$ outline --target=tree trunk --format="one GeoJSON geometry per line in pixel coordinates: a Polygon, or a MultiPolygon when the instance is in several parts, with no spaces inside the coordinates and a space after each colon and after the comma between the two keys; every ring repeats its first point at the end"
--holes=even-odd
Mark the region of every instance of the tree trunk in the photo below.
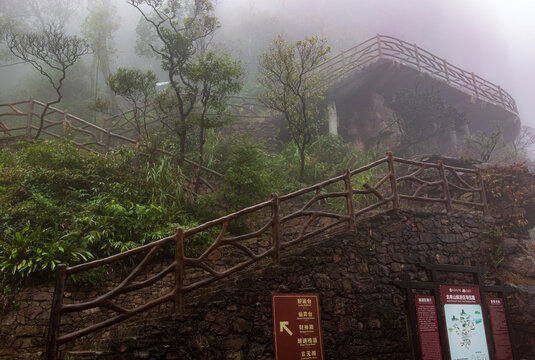
{"type": "Polygon", "coordinates": [[[186,135],[186,131],[180,131],[178,135],[179,137],[179,151],[178,164],[181,169],[183,169],[183,167],[185,160],[185,155],[186,135]]]}
{"type": "Polygon", "coordinates": [[[303,147],[299,147],[300,163],[300,172],[299,177],[300,181],[303,181],[304,179],[305,159],[305,148],[303,147]]]}
{"type": "Polygon", "coordinates": [[[201,122],[200,129],[199,142],[200,140],[199,147],[199,153],[198,164],[196,174],[195,184],[194,191],[194,192],[196,196],[199,192],[200,187],[201,169],[203,161],[204,139],[204,125],[202,119],[201,122]]]}

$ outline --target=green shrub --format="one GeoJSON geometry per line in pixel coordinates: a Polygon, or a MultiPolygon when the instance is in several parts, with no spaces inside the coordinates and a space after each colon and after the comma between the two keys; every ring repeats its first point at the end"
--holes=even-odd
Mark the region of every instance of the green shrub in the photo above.
{"type": "Polygon", "coordinates": [[[7,280],[12,281],[19,281],[38,271],[49,270],[53,270],[58,263],[70,264],[91,259],[93,256],[89,251],[80,249],[73,245],[57,227],[52,229],[48,228],[44,229],[39,226],[32,228],[28,223],[20,232],[10,233],[6,233],[2,242],[0,242],[0,270],[3,282],[7,280]]]}
{"type": "MultiPolygon", "coordinates": [[[[304,180],[305,184],[298,184],[294,182],[294,186],[300,187],[306,185],[311,185],[334,177],[343,174],[344,169],[354,169],[374,161],[385,155],[380,149],[373,149],[364,151],[356,148],[350,144],[344,142],[340,137],[329,134],[328,135],[320,136],[310,145],[307,154],[304,180]]],[[[291,141],[281,152],[278,159],[278,168],[286,171],[285,175],[291,179],[298,179],[299,171],[299,154],[296,145],[291,141]]]]}
{"type": "Polygon", "coordinates": [[[217,192],[217,200],[224,209],[228,211],[235,211],[265,200],[273,193],[276,188],[272,174],[272,167],[273,163],[271,157],[256,144],[247,139],[242,142],[235,144],[230,157],[227,161],[223,188],[217,192]]]}

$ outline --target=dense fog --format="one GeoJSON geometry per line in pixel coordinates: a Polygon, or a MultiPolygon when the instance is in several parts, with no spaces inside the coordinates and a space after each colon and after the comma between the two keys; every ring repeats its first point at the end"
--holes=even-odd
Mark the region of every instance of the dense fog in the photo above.
{"type": "Polygon", "coordinates": [[[344,0],[327,1],[285,0],[264,1],[244,0],[224,0],[219,3],[218,10],[222,25],[221,34],[239,33],[239,27],[248,26],[242,33],[252,37],[262,30],[275,34],[283,30],[279,26],[283,25],[289,36],[299,38],[313,33],[326,37],[333,48],[334,52],[348,48],[378,33],[393,36],[418,45],[460,67],[473,72],[502,87],[516,99],[523,123],[535,126],[535,107],[531,98],[531,85],[535,80],[535,49],[532,45],[535,34],[535,26],[532,21],[535,14],[535,2],[528,0],[436,0],[432,1],[418,0],[405,0],[401,1],[385,0],[364,1],[344,0]]]}
{"type": "MultiPolygon", "coordinates": [[[[531,45],[535,37],[535,26],[531,24],[535,11],[535,2],[528,0],[406,0],[400,1],[386,0],[218,0],[216,10],[221,26],[213,40],[218,46],[243,60],[250,80],[254,80],[258,54],[265,49],[275,35],[281,33],[293,40],[314,35],[325,37],[331,46],[333,55],[379,33],[393,36],[418,45],[460,67],[473,72],[502,87],[516,99],[523,124],[535,126],[535,106],[531,100],[531,84],[535,82],[535,48],[531,45]]],[[[101,2],[96,0],[69,0],[25,1],[2,0],[0,7],[1,15],[12,16],[25,23],[29,28],[36,27],[48,18],[57,17],[64,21],[69,32],[78,32],[90,6],[101,2]],[[38,3],[38,8],[29,6],[38,3]]],[[[144,58],[135,54],[136,36],[136,27],[139,21],[139,13],[124,0],[109,0],[116,8],[115,20],[121,25],[114,34],[112,68],[123,66],[150,69],[156,72],[165,80],[165,74],[160,73],[158,61],[144,58]]],[[[15,100],[27,92],[20,89],[33,83],[27,78],[31,68],[25,65],[11,65],[20,61],[12,58],[6,58],[4,53],[1,60],[0,75],[3,84],[0,94],[2,100],[15,100]]],[[[87,56],[86,63],[91,61],[87,56]]]]}

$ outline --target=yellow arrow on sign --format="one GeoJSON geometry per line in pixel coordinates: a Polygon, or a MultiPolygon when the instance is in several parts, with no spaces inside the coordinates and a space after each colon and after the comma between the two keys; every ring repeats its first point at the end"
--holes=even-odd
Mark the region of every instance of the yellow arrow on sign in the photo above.
{"type": "Polygon", "coordinates": [[[280,324],[280,332],[284,332],[285,329],[291,337],[293,334],[293,332],[286,326],[290,323],[287,321],[281,321],[280,324]]]}

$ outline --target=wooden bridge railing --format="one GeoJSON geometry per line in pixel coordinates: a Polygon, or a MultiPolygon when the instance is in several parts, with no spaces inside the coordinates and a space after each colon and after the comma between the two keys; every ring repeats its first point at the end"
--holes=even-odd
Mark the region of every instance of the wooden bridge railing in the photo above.
{"type": "Polygon", "coordinates": [[[393,37],[384,35],[377,35],[347,50],[319,65],[315,71],[323,74],[325,80],[331,85],[338,82],[380,59],[389,59],[414,68],[421,72],[429,74],[438,79],[445,81],[449,85],[477,98],[495,104],[518,116],[518,110],[514,98],[499,86],[490,82],[475,74],[462,69],[431,53],[415,45],[393,37]]]}
{"type": "Polygon", "coordinates": [[[171,302],[176,312],[182,312],[185,294],[226,277],[258,261],[270,257],[278,265],[282,249],[343,226],[354,229],[356,219],[363,214],[382,207],[400,208],[405,203],[441,204],[448,213],[459,207],[471,207],[487,213],[485,191],[479,170],[452,167],[437,163],[426,163],[397,158],[389,152],[384,158],[354,170],[345,170],[344,174],[312,186],[281,196],[274,194],[269,200],[190,229],[178,228],[175,234],[157,241],[113,256],[74,266],[58,265],[56,269],[56,285],[53,298],[48,338],[47,359],[57,360],[58,347],[160,305],[171,302]],[[81,272],[118,263],[124,265],[124,261],[137,264],[119,285],[91,299],[74,301],[74,293],[66,302],[65,293],[69,278],[81,272]],[[185,248],[197,235],[218,233],[205,251],[196,257],[185,255],[185,248]],[[85,319],[92,314],[100,314],[100,318],[91,319],[87,324],[74,320],[66,321],[67,314],[83,314],[85,319]],[[159,294],[150,299],[146,298],[150,292],[143,293],[143,305],[131,300],[138,290],[151,287],[150,294],[159,294]],[[255,229],[240,235],[230,235],[228,229],[240,224],[255,229]],[[163,265],[154,274],[150,272],[154,265],[148,265],[156,256],[163,265]],[[81,328],[71,329],[77,323],[81,328]]]}

